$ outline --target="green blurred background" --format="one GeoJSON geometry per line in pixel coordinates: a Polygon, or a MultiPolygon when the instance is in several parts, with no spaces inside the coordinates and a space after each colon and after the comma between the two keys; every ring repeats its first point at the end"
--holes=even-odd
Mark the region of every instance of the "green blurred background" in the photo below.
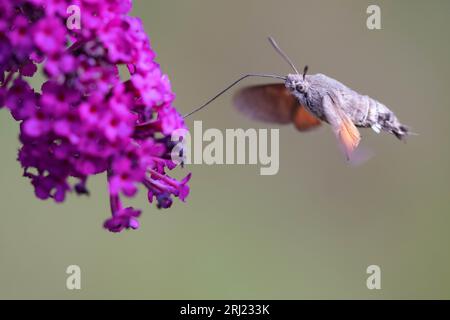
{"type": "MultiPolygon", "coordinates": [[[[225,166],[189,165],[186,170],[194,172],[187,204],[176,202],[170,210],[160,211],[146,203],[144,191],[131,203],[144,208],[140,230],[113,234],[102,229],[102,223],[109,214],[105,176],[98,176],[88,181],[92,194],[90,198],[71,195],[63,205],[37,200],[16,159],[18,126],[5,109],[0,111],[0,211],[0,298],[88,298],[207,299],[402,298],[450,298],[450,193],[450,94],[448,77],[450,73],[449,1],[364,1],[236,0],[135,1],[133,14],[142,17],[164,71],[169,74],[177,96],[176,105],[183,114],[189,111],[245,72],[270,72],[284,74],[291,71],[269,45],[265,36],[273,35],[301,69],[307,62],[311,73],[324,73],[341,81],[359,92],[371,95],[392,108],[403,122],[419,133],[404,144],[385,134],[378,136],[370,130],[363,130],[363,144],[375,150],[376,156],[360,167],[347,166],[328,125],[308,134],[299,134],[292,126],[280,129],[280,172],[274,176],[259,176],[259,166],[225,166]],[[366,28],[366,9],[370,3],[381,5],[382,30],[371,31],[366,28]],[[80,265],[82,273],[82,290],[66,290],[66,267],[72,264],[80,265]],[[382,272],[382,290],[366,289],[366,267],[372,264],[380,265],[382,272]]],[[[231,108],[231,93],[186,121],[191,127],[194,120],[203,120],[203,128],[260,128],[268,127],[242,117],[231,108]]]]}

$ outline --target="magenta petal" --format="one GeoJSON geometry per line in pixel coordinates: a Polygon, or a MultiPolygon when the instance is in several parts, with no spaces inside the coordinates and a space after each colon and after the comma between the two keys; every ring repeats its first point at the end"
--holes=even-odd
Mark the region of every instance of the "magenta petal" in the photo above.
{"type": "Polygon", "coordinates": [[[44,127],[45,127],[42,122],[34,118],[32,118],[24,122],[24,132],[30,136],[33,137],[37,137],[42,134],[45,133],[44,127]]]}
{"type": "Polygon", "coordinates": [[[138,229],[140,225],[138,220],[134,218],[130,218],[129,225],[130,228],[134,229],[138,229]]]}

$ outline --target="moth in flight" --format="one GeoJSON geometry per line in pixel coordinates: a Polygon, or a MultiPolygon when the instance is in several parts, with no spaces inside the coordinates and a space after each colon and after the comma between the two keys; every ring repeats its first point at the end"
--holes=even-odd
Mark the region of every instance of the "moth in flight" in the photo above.
{"type": "Polygon", "coordinates": [[[308,65],[300,74],[290,59],[281,49],[273,38],[269,37],[269,41],[278,53],[282,56],[295,72],[284,77],[270,74],[248,74],[241,77],[204,104],[186,115],[186,117],[202,109],[239,82],[249,77],[259,77],[281,79],[284,83],[267,84],[244,87],[234,96],[234,103],[238,110],[244,114],[254,119],[266,122],[282,124],[293,123],[299,131],[307,131],[320,126],[323,121],[329,124],[342,147],[349,160],[360,142],[361,138],[358,128],[371,128],[377,133],[384,131],[395,135],[398,139],[402,140],[411,133],[407,127],[401,124],[395,114],[382,103],[366,95],[360,94],[334,79],[322,74],[307,75],[308,65]]]}

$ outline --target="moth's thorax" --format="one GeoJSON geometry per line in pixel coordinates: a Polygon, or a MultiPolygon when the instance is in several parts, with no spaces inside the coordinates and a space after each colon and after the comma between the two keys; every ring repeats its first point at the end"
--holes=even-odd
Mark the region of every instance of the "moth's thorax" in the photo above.
{"type": "Polygon", "coordinates": [[[321,75],[306,75],[304,80],[302,75],[296,74],[289,74],[286,78],[285,85],[288,90],[296,97],[300,104],[304,106],[318,118],[323,119],[323,111],[321,106],[322,96],[323,95],[320,81],[317,81],[321,75]]]}

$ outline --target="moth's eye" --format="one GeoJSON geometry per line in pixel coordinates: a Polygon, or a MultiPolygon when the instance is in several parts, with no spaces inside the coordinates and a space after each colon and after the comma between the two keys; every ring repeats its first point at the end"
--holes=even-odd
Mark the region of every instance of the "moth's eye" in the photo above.
{"type": "Polygon", "coordinates": [[[299,84],[296,86],[296,90],[300,92],[304,92],[305,90],[305,86],[303,84],[299,84]]]}

